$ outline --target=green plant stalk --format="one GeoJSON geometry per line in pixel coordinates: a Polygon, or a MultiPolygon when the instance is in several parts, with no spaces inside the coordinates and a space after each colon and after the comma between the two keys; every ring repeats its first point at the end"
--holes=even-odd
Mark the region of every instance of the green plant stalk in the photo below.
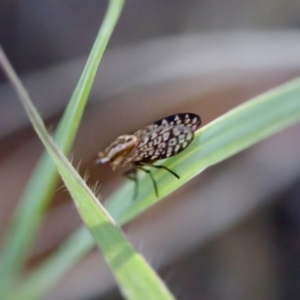
{"type": "MultiPolygon", "coordinates": [[[[141,176],[139,184],[140,188],[139,198],[134,202],[131,197],[134,191],[132,182],[126,182],[106,201],[106,208],[114,218],[117,224],[122,225],[131,220],[170,193],[207,168],[231,156],[284,129],[300,120],[300,80],[299,78],[260,95],[230,111],[199,130],[196,134],[193,143],[183,152],[172,158],[165,160],[164,164],[182,176],[180,180],[175,179],[166,172],[154,170],[153,174],[157,181],[161,198],[157,199],[154,194],[152,184],[147,176],[141,176]],[[125,199],[124,195],[131,195],[125,199]]],[[[30,295],[33,286],[38,287],[46,280],[44,287],[36,292],[40,295],[50,289],[71,264],[70,260],[65,264],[60,264],[56,279],[55,271],[51,266],[47,267],[48,262],[60,261],[64,253],[75,254],[82,257],[84,252],[92,248],[92,243],[84,250],[81,244],[71,248],[65,243],[44,263],[32,274],[27,277],[21,285],[18,294],[30,295]],[[49,281],[48,272],[53,274],[49,281]]],[[[88,233],[81,235],[82,240],[88,242],[88,233]]],[[[72,234],[71,238],[75,238],[80,233],[82,228],[72,234]]]]}
{"type": "Polygon", "coordinates": [[[6,75],[19,96],[21,102],[35,130],[57,167],[58,171],[70,193],[83,220],[93,235],[99,248],[100,248],[116,279],[123,295],[130,300],[137,300],[144,299],[145,295],[148,299],[167,300],[174,299],[164,284],[146,262],[141,255],[135,252],[111,217],[73,167],[58,147],[48,133],[42,120],[29,98],[27,93],[9,63],[1,48],[0,51],[0,62],[6,75]]]}
{"type": "MultiPolygon", "coordinates": [[[[58,178],[57,170],[51,158],[45,153],[39,162],[21,198],[20,204],[17,207],[13,217],[12,225],[4,241],[3,249],[0,260],[0,294],[4,291],[4,287],[8,285],[10,280],[17,275],[24,264],[32,245],[38,228],[43,218],[44,213],[52,197],[58,178]]],[[[64,153],[69,153],[76,135],[93,81],[99,64],[110,37],[118,19],[123,5],[123,0],[113,0],[109,2],[109,6],[89,57],[85,67],[68,105],[55,133],[54,138],[57,143],[64,153]]]]}
{"type": "Polygon", "coordinates": [[[163,170],[153,170],[153,174],[158,184],[158,188],[160,195],[160,199],[157,198],[153,192],[153,186],[147,174],[141,174],[139,184],[139,194],[137,200],[127,199],[122,198],[123,194],[133,193],[133,183],[129,182],[123,185],[110,197],[106,201],[105,207],[111,214],[118,224],[124,224],[144,211],[152,205],[179,188],[188,181],[207,168],[222,161],[268,137],[300,120],[300,79],[298,78],[270,91],[260,95],[233,109],[207,125],[196,132],[194,140],[186,150],[173,157],[158,163],[166,166],[180,175],[180,180],[178,180],[163,170]]]}

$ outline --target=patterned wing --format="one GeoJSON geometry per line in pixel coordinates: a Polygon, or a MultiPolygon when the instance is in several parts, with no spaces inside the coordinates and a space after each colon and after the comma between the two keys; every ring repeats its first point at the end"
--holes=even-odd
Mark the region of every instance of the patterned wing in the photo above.
{"type": "Polygon", "coordinates": [[[174,126],[182,124],[192,128],[193,132],[194,132],[199,128],[201,124],[201,117],[193,113],[181,113],[179,114],[171,115],[165,118],[159,120],[133,133],[133,135],[138,136],[136,137],[141,137],[150,132],[154,129],[156,129],[161,126],[174,126]]]}
{"type": "Polygon", "coordinates": [[[182,113],[180,114],[172,115],[166,118],[159,120],[154,123],[147,126],[145,128],[134,133],[140,140],[138,145],[128,159],[132,162],[150,162],[170,157],[179,153],[185,149],[192,141],[194,136],[194,132],[198,129],[201,123],[201,119],[198,115],[190,113],[182,113]]]}

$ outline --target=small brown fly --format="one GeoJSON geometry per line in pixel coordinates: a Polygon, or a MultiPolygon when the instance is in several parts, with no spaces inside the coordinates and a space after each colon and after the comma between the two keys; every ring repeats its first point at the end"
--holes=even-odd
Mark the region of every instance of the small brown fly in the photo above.
{"type": "Polygon", "coordinates": [[[153,184],[156,196],[158,197],[158,189],[152,173],[147,167],[154,168],[164,169],[179,179],[180,177],[174,172],[165,166],[161,165],[153,165],[156,161],[170,157],[175,155],[187,148],[194,138],[194,132],[201,126],[201,120],[198,115],[191,113],[179,113],[159,120],[129,135],[122,135],[118,137],[102,152],[97,153],[99,157],[95,163],[109,163],[112,170],[120,169],[127,170],[124,174],[130,179],[135,181],[135,193],[134,198],[136,198],[138,191],[137,170],[141,170],[149,174],[153,184]]]}

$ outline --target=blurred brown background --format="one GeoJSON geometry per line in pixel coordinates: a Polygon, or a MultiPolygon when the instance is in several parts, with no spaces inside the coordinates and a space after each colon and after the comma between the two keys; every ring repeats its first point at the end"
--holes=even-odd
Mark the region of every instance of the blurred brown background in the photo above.
{"type": "MultiPolygon", "coordinates": [[[[81,171],[90,170],[90,185],[100,180],[102,200],[124,180],[121,176],[94,164],[96,153],[119,134],[129,132],[167,115],[182,111],[192,111],[200,114],[205,124],[252,97],[299,75],[300,71],[300,0],[224,1],[217,0],[157,1],[142,1],[128,0],[100,67],[99,72],[73,152],[75,165],[82,160],[81,171]]],[[[160,273],[178,299],[300,299],[300,293],[300,175],[300,125],[297,124],[238,155],[205,171],[182,188],[126,226],[125,230],[135,246],[160,273]]],[[[49,127],[53,129],[79,77],[107,6],[107,1],[69,1],[5,0],[0,2],[0,41],[49,127]]],[[[15,95],[1,73],[0,98],[0,235],[3,235],[11,214],[42,149],[15,95]]],[[[44,299],[122,299],[114,287],[114,282],[98,251],[94,251],[69,272],[44,299]]],[[[66,192],[59,190],[48,213],[32,253],[32,264],[38,263],[59,245],[81,222],[66,192]]]]}

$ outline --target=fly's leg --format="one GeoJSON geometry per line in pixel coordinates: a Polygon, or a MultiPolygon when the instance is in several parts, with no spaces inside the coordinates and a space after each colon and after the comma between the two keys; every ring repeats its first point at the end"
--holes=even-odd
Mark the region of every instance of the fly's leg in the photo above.
{"type": "Polygon", "coordinates": [[[177,178],[178,179],[180,179],[180,176],[176,174],[176,173],[165,166],[161,165],[148,165],[154,168],[161,169],[163,169],[167,171],[177,178]]]}
{"type": "Polygon", "coordinates": [[[158,198],[159,196],[158,192],[157,185],[153,176],[150,170],[143,168],[143,165],[137,164],[136,163],[136,167],[141,170],[142,170],[148,174],[149,174],[150,177],[154,187],[156,197],[158,198]]]}

